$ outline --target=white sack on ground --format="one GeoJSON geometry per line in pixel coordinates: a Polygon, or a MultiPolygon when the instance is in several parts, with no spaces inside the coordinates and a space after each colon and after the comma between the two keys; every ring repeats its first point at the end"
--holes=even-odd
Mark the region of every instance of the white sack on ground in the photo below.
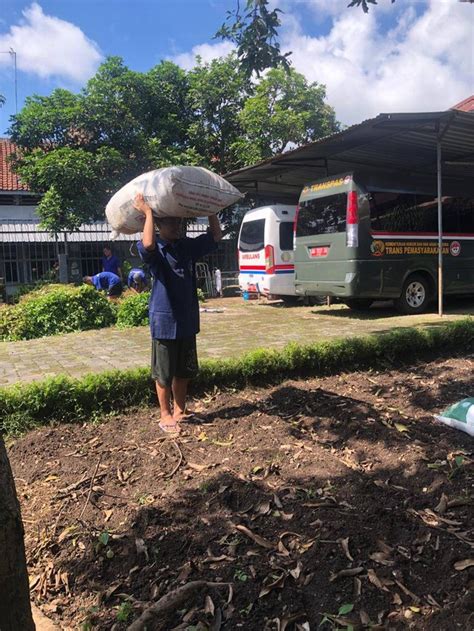
{"type": "Polygon", "coordinates": [[[106,214],[108,222],[116,233],[131,234],[142,231],[144,216],[133,207],[133,201],[137,193],[142,193],[146,201],[152,209],[155,216],[160,217],[167,216],[188,218],[213,215],[241,199],[243,195],[223,178],[202,167],[174,166],[159,169],[140,175],[128,183],[113,195],[106,207],[106,214]]]}
{"type": "Polygon", "coordinates": [[[439,421],[449,426],[465,432],[474,437],[474,398],[467,398],[454,404],[435,417],[439,421]]]}

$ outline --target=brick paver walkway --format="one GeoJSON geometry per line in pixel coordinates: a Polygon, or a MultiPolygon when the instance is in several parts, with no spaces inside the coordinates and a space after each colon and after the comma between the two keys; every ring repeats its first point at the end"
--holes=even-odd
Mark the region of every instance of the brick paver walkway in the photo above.
{"type": "MultiPolygon", "coordinates": [[[[207,309],[224,308],[222,313],[201,313],[201,332],[198,338],[199,357],[234,357],[248,350],[260,347],[282,347],[290,341],[306,343],[330,337],[361,335],[386,332],[395,328],[403,328],[415,325],[436,325],[441,322],[435,314],[405,317],[400,316],[390,309],[373,309],[363,318],[341,305],[321,308],[302,307],[286,308],[263,304],[246,303],[240,299],[209,300],[206,304],[207,309]]],[[[56,336],[28,341],[0,343],[0,386],[12,384],[16,382],[37,380],[49,375],[66,374],[76,377],[91,372],[147,366],[149,362],[150,344],[148,327],[139,327],[131,329],[120,330],[113,328],[56,336]]],[[[459,318],[474,313],[474,303],[464,301],[451,306],[449,313],[442,321],[459,318]]]]}

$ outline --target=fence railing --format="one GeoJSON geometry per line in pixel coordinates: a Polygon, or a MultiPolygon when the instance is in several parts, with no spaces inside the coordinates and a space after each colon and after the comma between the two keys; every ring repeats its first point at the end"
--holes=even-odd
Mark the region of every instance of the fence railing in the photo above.
{"type": "MultiPolygon", "coordinates": [[[[78,282],[86,275],[92,275],[102,270],[103,247],[110,244],[111,227],[106,223],[102,222],[82,226],[78,231],[53,234],[43,229],[35,222],[10,221],[0,223],[0,277],[4,278],[5,285],[9,291],[14,291],[16,286],[33,283],[43,279],[49,275],[54,274],[59,266],[61,280],[78,282]]],[[[212,273],[214,269],[235,273],[237,268],[236,243],[234,239],[224,239],[221,243],[219,249],[204,259],[212,273]]],[[[135,243],[142,237],[139,233],[134,235],[123,235],[111,244],[114,253],[123,261],[127,261],[132,265],[139,265],[140,261],[135,243]]],[[[202,224],[190,224],[187,229],[187,236],[192,238],[204,233],[207,227],[202,224]]]]}

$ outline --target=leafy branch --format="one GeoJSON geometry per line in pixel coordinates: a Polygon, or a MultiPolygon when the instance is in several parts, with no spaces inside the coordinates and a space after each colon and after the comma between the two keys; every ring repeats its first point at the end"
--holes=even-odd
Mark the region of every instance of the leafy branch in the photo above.
{"type": "Polygon", "coordinates": [[[235,10],[227,12],[227,17],[226,21],[217,32],[214,37],[233,42],[237,47],[237,55],[242,69],[247,76],[251,76],[254,72],[258,76],[266,69],[281,66],[288,70],[290,66],[289,56],[291,52],[282,53],[278,39],[278,29],[281,25],[280,16],[281,10],[277,8],[271,11],[268,7],[268,0],[247,0],[245,9],[242,14],[239,1],[235,10]]]}

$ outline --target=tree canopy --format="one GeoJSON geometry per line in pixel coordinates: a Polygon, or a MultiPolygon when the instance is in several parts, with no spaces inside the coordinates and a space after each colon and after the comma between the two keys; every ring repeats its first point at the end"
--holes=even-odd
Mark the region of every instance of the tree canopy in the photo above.
{"type": "MultiPolygon", "coordinates": [[[[48,96],[28,96],[22,110],[12,118],[11,135],[18,148],[14,168],[34,192],[44,194],[37,210],[43,226],[52,232],[77,229],[81,224],[103,218],[106,202],[117,189],[132,178],[148,170],[174,164],[203,165],[221,174],[325,135],[338,128],[333,109],[325,102],[325,86],[307,82],[303,75],[279,65],[259,80],[251,81],[240,63],[236,53],[205,63],[200,59],[192,70],[186,71],[169,61],[163,61],[143,74],[129,69],[119,57],[108,58],[79,94],[58,88],[48,96]]],[[[224,216],[231,222],[231,212],[224,216]]]]}
{"type": "Polygon", "coordinates": [[[293,69],[287,70],[279,67],[270,70],[255,88],[254,92],[246,101],[239,115],[239,120],[244,133],[240,143],[241,160],[247,164],[270,157],[293,147],[310,142],[327,135],[339,129],[334,110],[325,101],[326,94],[324,86],[308,82],[304,76],[293,69]]]}

